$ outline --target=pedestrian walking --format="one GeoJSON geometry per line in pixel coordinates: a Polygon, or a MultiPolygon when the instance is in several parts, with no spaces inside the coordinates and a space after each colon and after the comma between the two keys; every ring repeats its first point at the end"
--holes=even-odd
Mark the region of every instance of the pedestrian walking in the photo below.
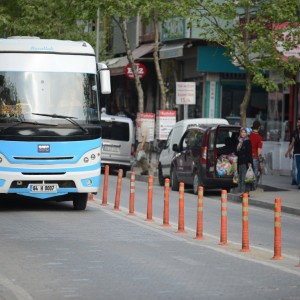
{"type": "Polygon", "coordinates": [[[251,142],[248,136],[247,129],[243,127],[240,130],[240,134],[238,140],[237,150],[236,152],[238,159],[238,188],[240,193],[241,193],[240,197],[242,197],[244,193],[248,193],[248,197],[249,196],[250,186],[251,184],[245,181],[248,168],[252,166],[253,165],[252,154],[252,147],[251,142]]]}
{"type": "Polygon", "coordinates": [[[251,190],[254,190],[253,191],[257,189],[258,182],[262,172],[262,164],[263,162],[262,155],[263,139],[259,132],[261,128],[261,123],[257,120],[256,119],[253,123],[252,127],[252,131],[249,136],[250,142],[251,140],[252,149],[253,169],[255,175],[256,181],[251,184],[251,190]]]}
{"type": "Polygon", "coordinates": [[[297,179],[297,177],[298,171],[300,167],[299,163],[297,164],[296,156],[300,154],[300,117],[298,117],[296,124],[296,128],[293,133],[291,141],[289,145],[286,154],[285,152],[285,157],[293,158],[292,177],[292,185],[295,185],[300,184],[299,180],[298,182],[297,179]],[[293,149],[293,153],[292,155],[292,151],[293,149]]]}
{"type": "Polygon", "coordinates": [[[146,124],[144,124],[144,123],[140,117],[138,117],[136,121],[136,124],[139,129],[138,130],[138,144],[136,154],[136,159],[138,163],[142,169],[141,175],[149,175],[149,170],[147,158],[147,153],[148,155],[150,147],[149,138],[149,130],[146,124]],[[144,151],[143,155],[142,151],[144,151]]]}

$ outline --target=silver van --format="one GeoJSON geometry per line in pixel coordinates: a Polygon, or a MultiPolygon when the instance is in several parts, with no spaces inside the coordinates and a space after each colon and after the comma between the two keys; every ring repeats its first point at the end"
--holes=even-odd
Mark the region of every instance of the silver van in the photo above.
{"type": "Polygon", "coordinates": [[[135,134],[133,122],[130,118],[111,115],[101,114],[102,138],[102,142],[101,165],[103,169],[107,163],[110,167],[110,171],[111,170],[122,168],[123,170],[123,174],[125,177],[126,171],[130,170],[134,160],[135,134]]]}
{"type": "Polygon", "coordinates": [[[161,150],[158,161],[158,177],[160,185],[164,185],[164,178],[170,178],[171,163],[175,154],[173,150],[173,144],[179,144],[180,139],[188,128],[196,126],[200,126],[204,128],[210,127],[218,125],[227,125],[230,123],[226,119],[218,118],[197,118],[195,119],[190,119],[182,120],[176,123],[169,134],[168,139],[162,143],[160,148],[161,150]]]}

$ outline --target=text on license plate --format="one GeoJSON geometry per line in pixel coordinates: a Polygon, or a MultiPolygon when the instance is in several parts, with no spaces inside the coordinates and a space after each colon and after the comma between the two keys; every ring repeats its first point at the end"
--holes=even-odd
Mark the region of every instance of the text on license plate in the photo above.
{"type": "Polygon", "coordinates": [[[57,184],[32,184],[28,187],[30,187],[30,192],[33,193],[56,193],[57,191],[57,184]]]}
{"type": "Polygon", "coordinates": [[[103,151],[114,152],[118,152],[118,148],[113,146],[103,146],[102,149],[103,151]]]}

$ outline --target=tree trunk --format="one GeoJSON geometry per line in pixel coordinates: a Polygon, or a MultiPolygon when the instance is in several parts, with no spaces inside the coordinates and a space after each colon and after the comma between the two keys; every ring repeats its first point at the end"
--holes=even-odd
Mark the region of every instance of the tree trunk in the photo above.
{"type": "MultiPolygon", "coordinates": [[[[246,70],[245,77],[246,85],[246,89],[243,100],[240,106],[240,120],[241,126],[246,127],[247,125],[246,119],[247,117],[247,109],[250,101],[252,85],[252,80],[253,76],[251,72],[246,70]]],[[[244,47],[247,49],[249,48],[249,32],[246,27],[243,30],[244,47]]],[[[250,22],[250,11],[249,4],[245,4],[244,8],[246,24],[247,26],[250,22]]],[[[249,54],[250,56],[249,52],[248,55],[247,60],[249,60],[249,54]]]]}
{"type": "Polygon", "coordinates": [[[154,27],[155,37],[155,41],[154,52],[153,54],[156,72],[159,85],[160,89],[161,109],[165,110],[166,108],[166,92],[163,79],[159,62],[158,52],[159,44],[159,23],[157,17],[156,10],[154,10],[153,15],[154,27]]]}
{"type": "Polygon", "coordinates": [[[248,106],[250,101],[252,85],[252,74],[248,72],[246,72],[246,89],[243,100],[240,106],[240,120],[241,126],[246,127],[247,109],[248,106]]]}
{"type": "Polygon", "coordinates": [[[141,83],[134,60],[130,46],[128,35],[127,27],[127,23],[126,20],[125,20],[121,22],[121,27],[122,35],[127,55],[128,60],[134,75],[134,78],[138,96],[138,111],[141,113],[145,112],[144,111],[144,95],[141,83]]]}

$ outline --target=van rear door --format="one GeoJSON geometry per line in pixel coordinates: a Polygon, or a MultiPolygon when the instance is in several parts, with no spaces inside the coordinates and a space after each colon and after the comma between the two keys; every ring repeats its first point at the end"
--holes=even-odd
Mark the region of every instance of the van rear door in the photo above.
{"type": "MultiPolygon", "coordinates": [[[[206,170],[208,178],[216,178],[217,176],[216,168],[218,157],[218,149],[225,146],[225,139],[230,138],[233,144],[237,144],[240,128],[240,126],[231,126],[221,125],[209,129],[208,133],[207,144],[207,155],[206,170]]],[[[233,147],[234,152],[236,147],[233,147]]]]}

